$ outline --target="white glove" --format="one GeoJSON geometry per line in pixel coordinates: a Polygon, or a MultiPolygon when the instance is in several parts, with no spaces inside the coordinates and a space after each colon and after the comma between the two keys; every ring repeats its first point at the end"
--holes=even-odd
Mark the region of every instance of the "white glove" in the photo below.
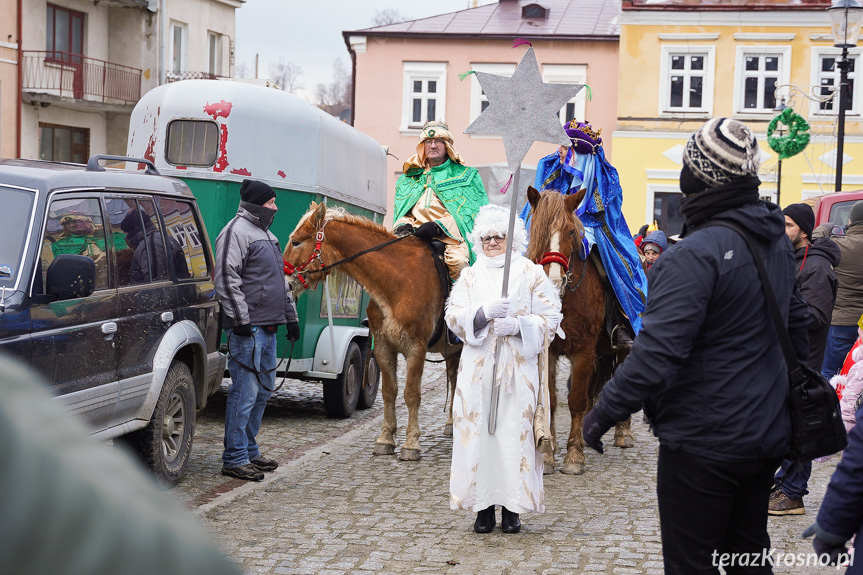
{"type": "Polygon", "coordinates": [[[484,305],[483,310],[484,314],[487,319],[504,318],[508,313],[512,302],[507,298],[500,298],[500,299],[484,305]]]}
{"type": "Polygon", "coordinates": [[[496,318],[493,323],[494,331],[496,336],[515,336],[519,334],[520,329],[519,320],[514,317],[505,317],[501,318],[496,318]]]}

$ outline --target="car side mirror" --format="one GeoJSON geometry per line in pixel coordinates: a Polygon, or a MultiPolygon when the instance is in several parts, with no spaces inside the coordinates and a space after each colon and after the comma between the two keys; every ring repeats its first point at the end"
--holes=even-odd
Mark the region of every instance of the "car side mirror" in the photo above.
{"type": "Polygon", "coordinates": [[[845,227],[841,225],[837,224],[833,224],[832,229],[831,235],[838,236],[845,236],[846,234],[845,227]]]}
{"type": "Polygon", "coordinates": [[[51,296],[55,296],[59,300],[87,297],[94,292],[95,280],[95,262],[87,256],[67,254],[61,254],[56,257],[50,265],[47,272],[46,293],[51,296]]]}

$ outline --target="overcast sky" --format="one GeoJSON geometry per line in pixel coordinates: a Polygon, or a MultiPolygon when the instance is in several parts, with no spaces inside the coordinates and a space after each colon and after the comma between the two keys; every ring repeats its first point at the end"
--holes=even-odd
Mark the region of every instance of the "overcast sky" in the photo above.
{"type": "MultiPolygon", "coordinates": [[[[332,76],[333,64],[338,57],[350,70],[350,57],[341,33],[345,30],[355,30],[371,27],[376,13],[387,8],[398,10],[405,19],[417,19],[465,9],[471,6],[471,0],[248,0],[236,13],[236,65],[245,64],[248,68],[250,77],[254,75],[256,53],[259,55],[258,77],[269,77],[270,64],[283,58],[300,66],[303,73],[300,79],[304,85],[303,96],[311,100],[317,84],[329,82],[332,76]]],[[[478,0],[478,6],[492,3],[498,0],[478,0]]]]}

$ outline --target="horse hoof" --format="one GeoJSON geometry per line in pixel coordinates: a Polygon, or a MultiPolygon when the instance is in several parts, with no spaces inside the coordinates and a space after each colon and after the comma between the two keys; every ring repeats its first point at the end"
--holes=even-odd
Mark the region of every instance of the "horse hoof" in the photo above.
{"type": "Polygon", "coordinates": [[[452,437],[453,435],[453,426],[451,423],[447,423],[444,428],[444,432],[443,433],[445,437],[452,437]]]}
{"type": "Polygon", "coordinates": [[[420,450],[416,449],[402,448],[399,457],[400,460],[405,461],[420,461],[420,450]]]}
{"type": "Polygon", "coordinates": [[[550,463],[544,462],[543,467],[543,475],[549,475],[554,473],[554,463],[550,463]]]}
{"type": "Polygon", "coordinates": [[[615,447],[622,448],[633,448],[634,444],[633,438],[630,436],[622,435],[620,436],[615,436],[614,443],[615,447]]]}
{"type": "Polygon", "coordinates": [[[585,469],[585,463],[566,463],[562,468],[562,473],[572,475],[580,475],[584,473],[585,469]]]}
{"type": "Polygon", "coordinates": [[[394,445],[384,444],[376,444],[373,453],[375,455],[394,455],[395,451],[394,445]]]}

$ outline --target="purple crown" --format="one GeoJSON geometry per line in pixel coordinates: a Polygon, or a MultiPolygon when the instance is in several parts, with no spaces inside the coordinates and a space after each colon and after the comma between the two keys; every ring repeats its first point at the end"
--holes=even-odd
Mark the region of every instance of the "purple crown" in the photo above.
{"type": "Polygon", "coordinates": [[[588,154],[595,154],[597,148],[602,145],[602,141],[600,137],[601,129],[595,131],[588,122],[579,122],[574,119],[564,126],[566,132],[572,142],[572,146],[577,153],[588,154]]]}

